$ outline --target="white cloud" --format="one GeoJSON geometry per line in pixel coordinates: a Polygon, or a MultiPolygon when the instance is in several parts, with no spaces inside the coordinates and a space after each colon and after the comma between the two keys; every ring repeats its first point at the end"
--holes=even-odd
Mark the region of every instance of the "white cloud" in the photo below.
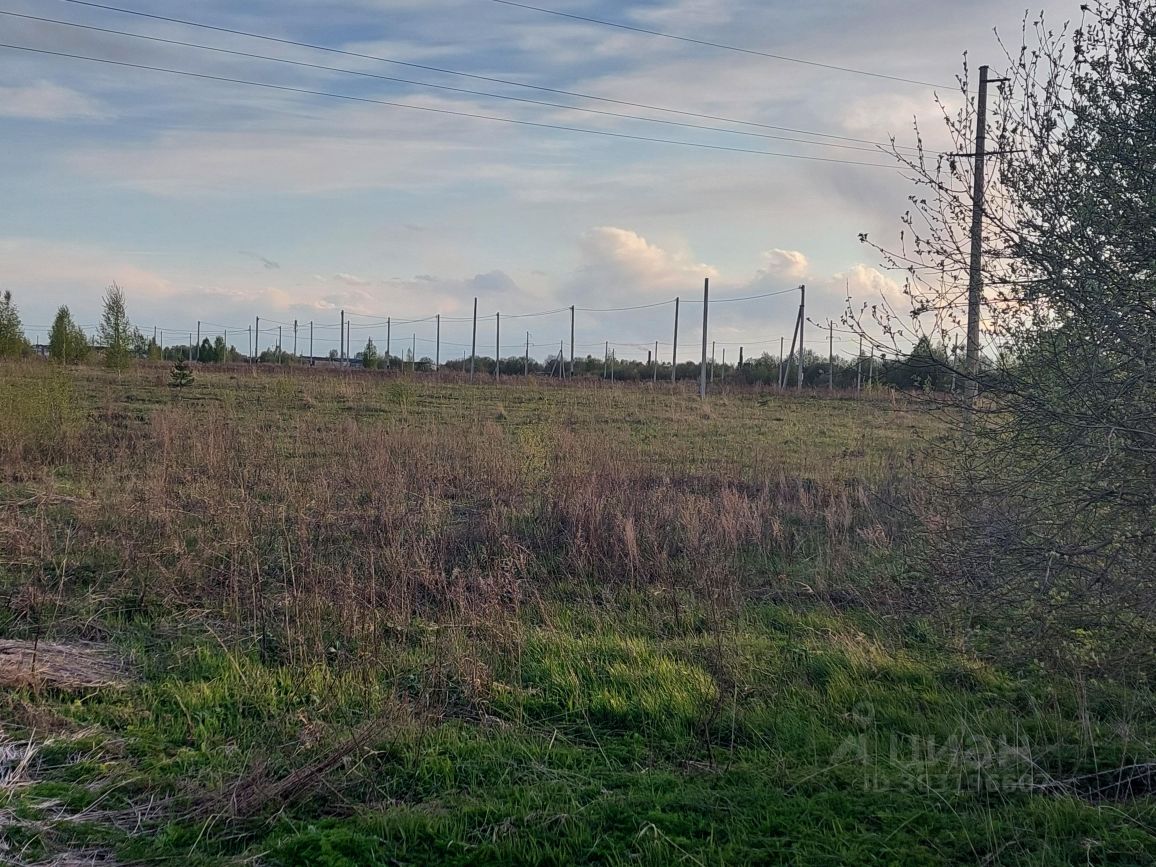
{"type": "Polygon", "coordinates": [[[28,85],[0,86],[0,117],[18,118],[38,120],[102,119],[108,116],[108,110],[97,101],[74,90],[44,80],[28,85]]]}
{"type": "Polygon", "coordinates": [[[581,263],[577,280],[585,296],[595,295],[605,298],[642,297],[673,293],[693,287],[705,277],[718,277],[718,270],[708,265],[694,262],[686,253],[668,251],[631,230],[607,226],[587,230],[580,240],[581,263]]]}
{"type": "Polygon", "coordinates": [[[870,266],[860,263],[842,272],[836,273],[829,282],[833,290],[842,292],[844,296],[851,298],[853,303],[871,305],[883,302],[895,312],[902,315],[909,310],[909,301],[903,290],[903,283],[870,266]]]}
{"type": "Polygon", "coordinates": [[[805,254],[796,250],[785,250],[775,248],[764,254],[766,265],[761,273],[790,280],[802,280],[808,275],[810,266],[809,260],[805,254]]]}

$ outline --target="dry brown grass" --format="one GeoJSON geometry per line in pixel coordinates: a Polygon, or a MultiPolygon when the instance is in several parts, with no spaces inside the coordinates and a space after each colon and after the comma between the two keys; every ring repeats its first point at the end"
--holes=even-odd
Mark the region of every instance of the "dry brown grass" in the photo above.
{"type": "Polygon", "coordinates": [[[8,688],[45,687],[64,690],[84,690],[102,688],[121,688],[127,683],[127,672],[124,665],[109,648],[95,643],[87,642],[64,644],[0,639],[0,687],[8,688]]]}
{"type": "MultiPolygon", "coordinates": [[[[887,523],[870,509],[866,479],[830,472],[854,443],[825,441],[831,431],[812,430],[812,440],[792,445],[785,434],[769,440],[753,397],[731,396],[705,421],[692,398],[640,389],[566,389],[537,385],[492,389],[328,377],[198,378],[197,398],[172,403],[155,373],[147,368],[123,379],[98,378],[86,385],[94,396],[88,435],[76,441],[58,464],[28,460],[8,466],[35,482],[1,505],[0,544],[9,570],[29,578],[8,602],[18,624],[29,630],[48,618],[59,624],[70,615],[62,600],[88,596],[87,616],[66,626],[92,638],[103,631],[93,609],[156,605],[231,625],[291,662],[323,657],[334,648],[370,654],[389,631],[416,619],[494,625],[553,586],[594,597],[609,584],[673,595],[694,592],[728,605],[751,589],[785,591],[792,563],[806,562],[810,591],[846,569],[869,547],[890,545],[887,523]],[[694,427],[695,449],[688,447],[672,425],[694,427]],[[780,453],[770,454],[767,443],[781,441],[780,453]]],[[[776,406],[779,415],[857,411],[812,400],[776,406]]],[[[888,460],[875,454],[872,475],[888,460]]]]}

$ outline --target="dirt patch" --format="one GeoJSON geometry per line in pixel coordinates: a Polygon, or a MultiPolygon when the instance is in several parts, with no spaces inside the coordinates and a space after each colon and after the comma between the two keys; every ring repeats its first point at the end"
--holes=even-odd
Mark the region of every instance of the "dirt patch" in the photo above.
{"type": "Polygon", "coordinates": [[[0,640],[0,687],[10,688],[27,687],[48,687],[65,690],[79,690],[101,688],[123,688],[129,681],[127,667],[114,651],[106,645],[90,642],[66,644],[9,640],[0,640]]]}

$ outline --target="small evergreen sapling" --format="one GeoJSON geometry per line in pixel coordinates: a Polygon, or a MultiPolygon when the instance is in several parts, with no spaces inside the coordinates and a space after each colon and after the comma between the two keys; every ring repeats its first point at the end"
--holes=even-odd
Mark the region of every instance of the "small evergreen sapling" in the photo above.
{"type": "Polygon", "coordinates": [[[185,387],[190,386],[194,383],[195,378],[187,362],[183,359],[179,359],[174,364],[171,370],[170,377],[170,387],[177,389],[178,396],[182,393],[185,387]]]}

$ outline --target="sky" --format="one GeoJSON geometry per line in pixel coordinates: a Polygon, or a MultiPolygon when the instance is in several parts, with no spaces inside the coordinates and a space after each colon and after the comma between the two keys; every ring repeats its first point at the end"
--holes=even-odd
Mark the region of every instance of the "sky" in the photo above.
{"type": "MultiPolygon", "coordinates": [[[[620,358],[644,358],[657,339],[664,360],[672,352],[673,297],[681,297],[678,357],[691,360],[701,351],[703,278],[715,299],[765,297],[711,304],[709,338],[732,359],[789,345],[801,284],[807,285],[807,345],[825,352],[828,320],[838,322],[848,303],[902,302],[902,275],[887,271],[859,235],[895,247],[912,186],[876,143],[914,144],[917,117],[930,149],[942,148],[936,99],[956,106],[964,54],[997,67],[1002,55],[993,30],[1015,37],[1025,10],[1005,2],[705,0],[536,0],[544,8],[887,76],[870,76],[652,36],[484,0],[107,0],[123,8],[350,52],[351,56],[141,17],[64,0],[0,0],[0,10],[292,61],[286,64],[0,14],[0,42],[58,54],[0,48],[0,289],[11,289],[30,338],[43,340],[56,309],[65,303],[84,326],[98,322],[104,288],[114,281],[124,289],[133,324],[182,344],[195,329],[248,349],[241,331],[262,317],[262,348],[276,342],[278,323],[286,349],[296,319],[302,353],[313,321],[316,355],[336,346],[341,310],[350,315],[354,351],[371,338],[384,349],[388,316],[394,354],[417,341],[418,357],[434,355],[434,314],[441,314],[441,360],[468,355],[474,297],[479,301],[478,353],[493,354],[500,311],[502,355],[520,355],[528,337],[538,358],[570,339],[569,305],[576,305],[577,353],[601,355],[608,340],[620,358]],[[75,59],[61,53],[178,70],[200,78],[75,59]]],[[[1041,6],[1055,23],[1078,14],[1078,3],[1050,0],[1041,6]]],[[[858,339],[839,331],[835,351],[853,355],[858,339]]]]}

